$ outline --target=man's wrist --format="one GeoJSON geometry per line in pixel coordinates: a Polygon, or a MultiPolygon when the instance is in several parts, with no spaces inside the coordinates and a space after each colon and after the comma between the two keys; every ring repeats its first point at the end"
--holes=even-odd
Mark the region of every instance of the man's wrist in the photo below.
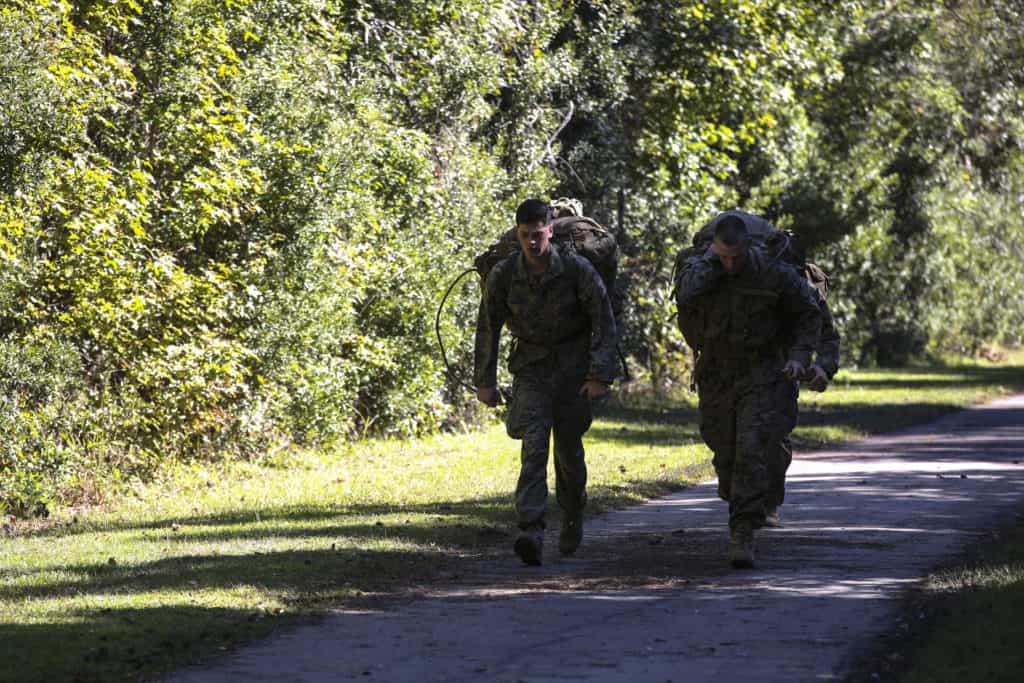
{"type": "Polygon", "coordinates": [[[810,354],[804,355],[790,355],[787,359],[787,363],[797,363],[805,369],[809,369],[811,366],[810,354]]]}

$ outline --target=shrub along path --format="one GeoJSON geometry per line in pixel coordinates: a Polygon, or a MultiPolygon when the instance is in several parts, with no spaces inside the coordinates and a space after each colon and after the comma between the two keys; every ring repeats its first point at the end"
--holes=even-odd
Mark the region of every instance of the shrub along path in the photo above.
{"type": "Polygon", "coordinates": [[[512,559],[482,562],[466,574],[421,589],[421,599],[387,609],[339,612],[321,622],[240,650],[213,667],[183,671],[167,679],[176,683],[233,680],[543,681],[566,680],[639,681],[792,681],[842,678],[873,636],[895,625],[902,596],[938,565],[1021,509],[1024,497],[1024,394],[946,416],[928,425],[868,439],[844,447],[798,455],[791,472],[783,529],[760,532],[757,570],[742,572],[728,570],[724,504],[717,500],[713,484],[707,483],[589,523],[584,544],[575,558],[560,558],[555,551],[557,528],[548,531],[546,564],[540,568],[523,567],[512,559]]]}

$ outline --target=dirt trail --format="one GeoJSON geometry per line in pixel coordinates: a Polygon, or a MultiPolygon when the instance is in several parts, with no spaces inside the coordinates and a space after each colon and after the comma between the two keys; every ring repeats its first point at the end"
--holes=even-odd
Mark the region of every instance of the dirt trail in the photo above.
{"type": "Polygon", "coordinates": [[[894,626],[900,596],[931,569],[1015,514],[1024,503],[1024,394],[955,414],[925,426],[866,440],[841,449],[799,455],[791,468],[782,528],[758,534],[758,569],[740,572],[727,568],[726,510],[710,482],[588,523],[586,539],[576,558],[558,558],[556,530],[548,531],[546,565],[528,569],[514,560],[480,563],[467,575],[432,590],[432,595],[384,612],[345,612],[243,649],[212,666],[182,671],[166,680],[175,682],[380,680],[385,681],[659,681],[817,681],[842,679],[859,647],[894,626]]]}

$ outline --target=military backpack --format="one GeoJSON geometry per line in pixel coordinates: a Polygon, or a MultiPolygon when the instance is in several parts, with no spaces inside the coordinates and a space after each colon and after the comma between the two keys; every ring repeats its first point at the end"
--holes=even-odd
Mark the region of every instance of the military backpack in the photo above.
{"type": "MultiPolygon", "coordinates": [[[[560,248],[575,252],[589,261],[601,277],[610,298],[617,318],[621,311],[621,298],[616,295],[615,284],[618,265],[618,251],[616,239],[610,231],[591,218],[582,215],[582,206],[577,199],[560,198],[551,202],[552,214],[552,242],[560,248]]],[[[509,256],[521,252],[514,228],[503,233],[502,237],[474,259],[474,267],[481,279],[481,287],[485,283],[489,273],[498,262],[509,256]]]]}
{"type": "MultiPolygon", "coordinates": [[[[618,249],[616,239],[610,231],[591,218],[584,216],[581,201],[569,198],[560,198],[550,202],[552,222],[552,242],[562,249],[571,251],[585,258],[592,264],[604,283],[617,321],[622,313],[622,298],[615,288],[615,282],[618,266],[618,249]]],[[[435,321],[435,329],[442,357],[448,370],[449,376],[454,378],[455,374],[448,361],[440,330],[440,317],[447,298],[457,283],[465,276],[473,272],[479,275],[481,289],[485,285],[488,275],[498,262],[521,251],[514,227],[503,233],[499,239],[474,258],[473,267],[463,272],[451,283],[440,302],[435,321]]],[[[619,354],[623,365],[624,375],[628,380],[629,373],[620,349],[619,354]]],[[[458,381],[462,386],[475,390],[463,381],[458,381]]]]}
{"type": "MultiPolygon", "coordinates": [[[[684,262],[691,258],[703,255],[713,242],[715,227],[722,218],[730,215],[738,217],[743,221],[753,246],[762,250],[770,261],[784,261],[803,273],[809,283],[820,295],[823,299],[827,298],[829,279],[826,273],[817,264],[807,261],[805,253],[793,233],[776,227],[762,217],[739,210],[729,210],[716,216],[702,227],[693,237],[692,246],[682,249],[675,260],[674,272],[678,273],[684,262]]],[[[697,321],[679,309],[678,316],[679,328],[690,346],[695,349],[699,348],[700,329],[697,321]]]]}

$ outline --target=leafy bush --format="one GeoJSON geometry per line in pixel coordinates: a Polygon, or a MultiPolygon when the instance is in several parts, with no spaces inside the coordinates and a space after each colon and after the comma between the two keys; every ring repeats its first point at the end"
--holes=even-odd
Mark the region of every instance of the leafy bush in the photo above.
{"type": "MultiPolygon", "coordinates": [[[[866,362],[931,350],[975,351],[983,342],[1019,339],[1023,313],[1020,258],[992,259],[1021,251],[1022,66],[1015,46],[1024,23],[1015,4],[995,0],[954,10],[939,2],[636,2],[312,0],[81,2],[11,0],[0,9],[0,325],[3,443],[0,459],[0,502],[21,515],[41,511],[89,478],[142,476],[168,458],[251,457],[280,442],[316,445],[371,433],[408,434],[467,424],[483,414],[471,397],[443,367],[433,340],[434,311],[446,285],[509,224],[514,206],[526,196],[576,195],[591,214],[617,232],[625,255],[619,272],[627,293],[622,339],[638,375],[664,390],[685,377],[689,361],[672,319],[670,272],[674,255],[711,214],[738,204],[801,232],[836,277],[833,301],[850,357],[866,362]]],[[[478,290],[468,279],[439,320],[456,364],[467,376],[478,290]]]]}

